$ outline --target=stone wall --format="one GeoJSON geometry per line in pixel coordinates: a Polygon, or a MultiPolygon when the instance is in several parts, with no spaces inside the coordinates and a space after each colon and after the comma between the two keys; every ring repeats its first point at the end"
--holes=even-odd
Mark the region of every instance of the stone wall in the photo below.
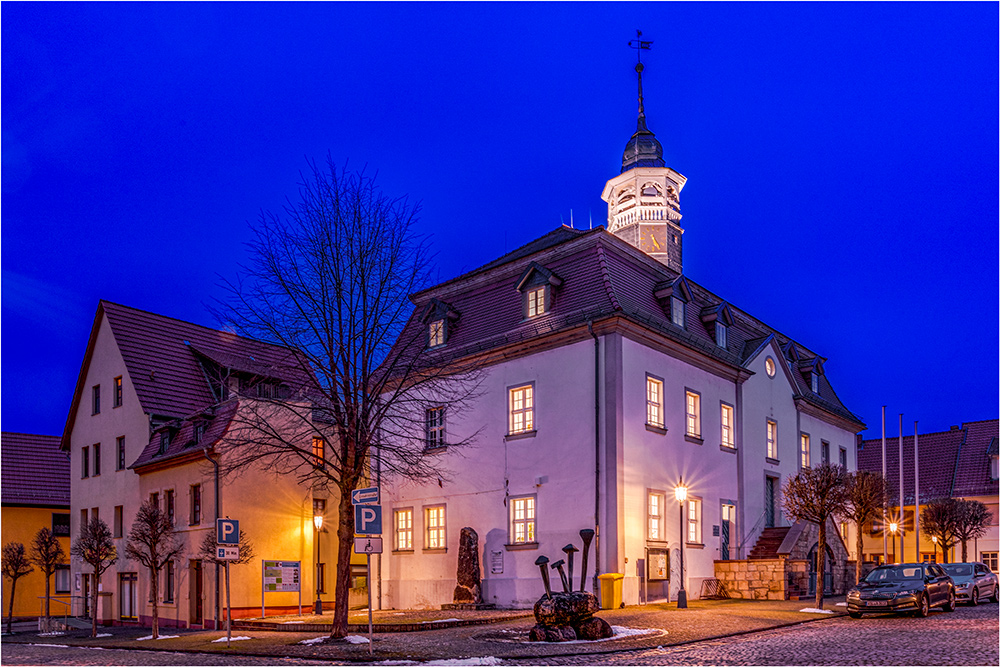
{"type": "MultiPolygon", "coordinates": [[[[835,523],[831,519],[827,524],[827,546],[832,553],[833,595],[840,595],[845,594],[849,586],[853,584],[853,561],[848,560],[849,555],[846,547],[836,529],[835,523]]],[[[789,553],[789,559],[799,560],[806,563],[805,577],[802,585],[795,584],[804,594],[808,592],[809,584],[808,579],[810,550],[817,544],[819,531],[818,525],[806,522],[796,522],[797,534],[794,538],[794,543],[789,553]]]]}
{"type": "Polygon", "coordinates": [[[734,598],[751,599],[786,600],[786,558],[764,560],[743,560],[715,561],[715,575],[723,584],[730,597],[734,598]]]}

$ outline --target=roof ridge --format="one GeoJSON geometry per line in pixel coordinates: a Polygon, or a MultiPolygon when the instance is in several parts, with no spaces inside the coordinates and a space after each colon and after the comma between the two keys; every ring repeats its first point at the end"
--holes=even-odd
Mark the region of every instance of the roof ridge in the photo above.
{"type": "Polygon", "coordinates": [[[60,439],[61,436],[57,435],[50,435],[34,433],[29,433],[17,431],[2,431],[0,434],[5,436],[12,435],[18,435],[36,437],[60,439]]]}
{"type": "Polygon", "coordinates": [[[602,276],[602,281],[605,287],[605,289],[614,309],[620,311],[622,308],[618,300],[613,286],[604,251],[602,246],[599,242],[596,247],[596,252],[602,276]]]}

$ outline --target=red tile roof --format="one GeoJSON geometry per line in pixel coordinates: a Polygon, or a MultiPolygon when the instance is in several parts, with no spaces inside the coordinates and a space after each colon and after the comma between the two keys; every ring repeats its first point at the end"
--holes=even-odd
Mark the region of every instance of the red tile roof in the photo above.
{"type": "Polygon", "coordinates": [[[238,399],[231,399],[202,411],[186,419],[171,422],[155,430],[151,435],[150,441],[133,464],[129,467],[140,472],[142,468],[152,464],[159,464],[192,456],[203,457],[202,449],[210,448],[224,436],[238,407],[238,399]],[[160,453],[161,434],[166,432],[171,436],[166,451],[160,453]],[[200,422],[204,424],[205,430],[199,443],[195,438],[195,425],[200,422]]]}
{"type": "MultiPolygon", "coordinates": [[[[987,449],[998,434],[998,419],[978,422],[972,422],[948,431],[924,434],[918,432],[920,489],[921,502],[944,497],[965,497],[997,494],[999,489],[997,480],[990,480],[987,449]]],[[[914,503],[914,438],[903,435],[903,462],[904,504],[914,503]]],[[[862,441],[858,454],[858,469],[881,472],[882,465],[881,438],[862,441]]],[[[886,438],[886,476],[893,488],[892,502],[898,498],[899,462],[899,437],[886,438]]]]}
{"type": "Polygon", "coordinates": [[[0,480],[0,493],[3,505],[35,505],[49,507],[70,508],[70,465],[68,456],[59,449],[60,437],[52,436],[3,432],[0,436],[0,458],[2,462],[0,480]]]}

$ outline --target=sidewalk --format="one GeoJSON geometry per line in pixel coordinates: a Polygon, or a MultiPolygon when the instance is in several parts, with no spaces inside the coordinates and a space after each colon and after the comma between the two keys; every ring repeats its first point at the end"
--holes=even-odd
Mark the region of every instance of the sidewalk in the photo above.
{"type": "MultiPolygon", "coordinates": [[[[109,636],[93,639],[78,631],[59,636],[39,637],[36,632],[4,637],[4,642],[42,643],[140,650],[159,650],[373,662],[392,660],[420,661],[493,657],[509,660],[530,660],[554,656],[595,654],[676,645],[840,616],[845,608],[836,606],[843,598],[826,599],[823,606],[834,614],[804,613],[798,610],[813,606],[807,601],[692,600],[686,610],[677,610],[674,604],[652,604],[598,613],[613,626],[626,627],[631,634],[597,642],[546,644],[525,641],[534,619],[520,612],[428,611],[377,611],[378,623],[374,633],[373,656],[368,657],[367,632],[351,632],[361,643],[303,644],[299,642],[325,637],[325,632],[289,630],[300,621],[329,622],[329,617],[302,616],[267,620],[284,625],[283,631],[250,629],[233,630],[233,637],[248,637],[252,639],[233,641],[231,648],[214,640],[225,637],[225,632],[163,629],[160,634],[179,636],[155,641],[135,641],[149,634],[149,628],[115,627],[98,629],[109,636]],[[402,625],[432,626],[424,631],[399,631],[402,625]]],[[[351,613],[350,622],[354,623],[366,614],[351,613]]]]}

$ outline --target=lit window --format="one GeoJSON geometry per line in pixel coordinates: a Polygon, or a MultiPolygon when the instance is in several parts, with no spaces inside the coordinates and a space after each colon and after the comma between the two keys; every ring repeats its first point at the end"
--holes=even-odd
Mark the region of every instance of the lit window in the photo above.
{"type": "Polygon", "coordinates": [[[431,449],[445,446],[445,410],[443,406],[426,410],[425,417],[425,448],[431,449]]]}
{"type": "Polygon", "coordinates": [[[511,498],[509,503],[511,520],[510,533],[510,544],[517,544],[532,543],[536,542],[535,525],[535,498],[531,496],[516,498],[511,498]]]}
{"type": "Polygon", "coordinates": [[[846,541],[848,536],[848,524],[845,522],[840,522],[840,528],[841,538],[846,541]]]}
{"type": "Polygon", "coordinates": [[[81,476],[83,478],[88,478],[90,475],[90,458],[89,447],[83,447],[81,450],[81,461],[82,465],[81,476]]]}
{"type": "Polygon", "coordinates": [[[200,524],[202,511],[201,510],[202,497],[200,484],[195,484],[190,487],[190,502],[191,500],[189,523],[191,525],[196,525],[200,524]]]}
{"type": "Polygon", "coordinates": [[[687,502],[688,506],[687,513],[687,542],[697,544],[701,544],[701,501],[698,499],[693,499],[689,498],[687,502]]]}
{"type": "Polygon", "coordinates": [[[677,297],[671,297],[671,319],[674,324],[680,327],[684,328],[685,324],[685,302],[677,297]]]}
{"type": "Polygon", "coordinates": [[[800,468],[806,468],[810,467],[810,436],[804,433],[800,435],[800,468]]]}
{"type": "Polygon", "coordinates": [[[650,492],[648,495],[648,506],[647,539],[655,541],[661,541],[665,540],[664,529],[664,494],[657,492],[650,492]]]}
{"type": "Polygon", "coordinates": [[[428,347],[434,347],[445,344],[445,335],[444,320],[434,320],[429,323],[428,338],[428,347]]]}
{"type": "Polygon", "coordinates": [[[94,415],[99,414],[101,410],[100,401],[100,385],[96,385],[92,387],[92,414],[94,415]]]}
{"type": "Polygon", "coordinates": [[[700,395],[692,391],[686,391],[686,434],[691,437],[700,438],[700,395]]]}
{"type": "Polygon", "coordinates": [[[546,313],[545,286],[527,290],[526,296],[526,311],[527,317],[534,317],[546,313]]]}
{"type": "Polygon", "coordinates": [[[775,362],[772,357],[767,357],[765,361],[765,370],[767,375],[772,378],[775,376],[776,370],[775,362]]]}
{"type": "Polygon", "coordinates": [[[766,445],[767,443],[766,454],[767,458],[776,459],[778,458],[777,447],[777,423],[771,420],[767,420],[766,425],[766,445]]]}
{"type": "Polygon", "coordinates": [[[425,538],[425,549],[442,549],[446,548],[446,539],[445,506],[436,506],[424,508],[425,538]]]}
{"type": "Polygon", "coordinates": [[[660,428],[664,428],[663,407],[663,385],[662,381],[647,375],[646,381],[647,397],[647,424],[660,428]]]}
{"type": "Polygon", "coordinates": [[[727,348],[727,326],[723,323],[716,320],[715,334],[716,342],[719,347],[723,348],[727,348]]]}
{"type": "Polygon", "coordinates": [[[113,407],[120,407],[122,404],[122,376],[114,377],[113,386],[113,407]]]}
{"type": "Polygon", "coordinates": [[[312,437],[312,452],[314,461],[317,468],[321,469],[325,468],[325,453],[324,440],[319,437],[312,437]]]}
{"type": "Polygon", "coordinates": [[[533,431],[533,385],[529,384],[509,389],[509,434],[515,434],[533,431]]]}
{"type": "Polygon", "coordinates": [[[726,447],[735,448],[735,441],[733,427],[733,407],[723,403],[721,406],[721,444],[726,447]]]}
{"type": "Polygon", "coordinates": [[[116,439],[116,470],[124,470],[126,465],[125,456],[125,436],[121,436],[116,439]]]}
{"type": "Polygon", "coordinates": [[[413,549],[413,510],[410,508],[394,510],[395,550],[400,551],[408,551],[413,549]]]}

